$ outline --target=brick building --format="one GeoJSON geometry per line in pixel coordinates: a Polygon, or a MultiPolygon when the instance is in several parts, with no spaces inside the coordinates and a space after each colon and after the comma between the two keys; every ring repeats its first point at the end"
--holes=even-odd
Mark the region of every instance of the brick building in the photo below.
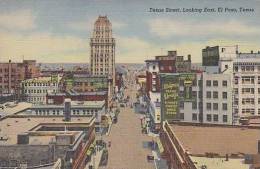
{"type": "Polygon", "coordinates": [[[0,63],[0,94],[4,94],[3,93],[7,94],[11,94],[16,93],[14,94],[19,94],[20,87],[19,85],[21,81],[27,79],[31,78],[38,77],[40,73],[40,69],[39,68],[36,64],[36,61],[34,60],[23,60],[23,62],[21,63],[14,63],[9,60],[9,62],[5,63],[0,63]]]}

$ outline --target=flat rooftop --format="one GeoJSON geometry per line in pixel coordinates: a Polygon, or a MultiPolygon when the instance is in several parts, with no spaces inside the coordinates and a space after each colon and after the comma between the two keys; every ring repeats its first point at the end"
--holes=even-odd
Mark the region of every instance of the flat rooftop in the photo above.
{"type": "Polygon", "coordinates": [[[5,108],[1,109],[3,108],[0,108],[0,115],[3,117],[7,116],[12,115],[25,110],[31,107],[33,105],[30,103],[24,102],[20,102],[16,104],[17,103],[11,102],[7,102],[3,104],[0,104],[5,108]]]}
{"type": "Polygon", "coordinates": [[[51,123],[57,124],[72,123],[90,123],[93,119],[93,117],[72,117],[70,122],[65,122],[63,121],[64,117],[50,117],[22,116],[19,116],[15,117],[9,117],[1,120],[0,123],[0,136],[5,140],[0,140],[0,145],[12,145],[17,143],[17,135],[28,131],[37,126],[39,126],[39,124],[46,123],[46,124],[51,123]]]}
{"type": "Polygon", "coordinates": [[[253,154],[257,154],[258,144],[258,140],[260,140],[260,128],[254,128],[235,126],[206,125],[200,126],[188,124],[181,124],[175,123],[177,124],[171,124],[171,130],[173,131],[185,150],[189,152],[190,155],[201,156],[205,156],[205,154],[210,153],[218,154],[220,156],[224,156],[227,154],[232,155],[232,154],[236,155],[253,154]]]}
{"type": "MultiPolygon", "coordinates": [[[[71,101],[71,108],[82,108],[80,107],[89,108],[102,108],[105,104],[105,100],[101,100],[103,101],[71,101]]],[[[44,104],[46,105],[42,104],[44,105],[34,105],[30,108],[38,109],[36,108],[51,108],[49,109],[56,108],[64,108],[64,104],[58,105],[52,105],[44,104]]]]}
{"type": "Polygon", "coordinates": [[[225,158],[215,158],[199,157],[191,156],[191,158],[194,163],[196,167],[196,168],[200,169],[203,165],[206,166],[210,169],[249,169],[250,167],[250,165],[248,164],[244,164],[244,160],[242,159],[230,159],[227,161],[225,161],[225,158]]]}

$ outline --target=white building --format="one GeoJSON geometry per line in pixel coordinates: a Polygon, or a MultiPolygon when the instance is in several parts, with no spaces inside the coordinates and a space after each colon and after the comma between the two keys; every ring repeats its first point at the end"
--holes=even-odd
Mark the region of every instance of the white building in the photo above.
{"type": "MultiPolygon", "coordinates": [[[[105,105],[105,101],[81,101],[83,102],[77,101],[71,101],[71,105],[70,112],[71,117],[77,117],[86,116],[90,116],[88,117],[94,116],[96,117],[96,121],[99,122],[101,121],[101,116],[105,114],[106,110],[105,105]]],[[[42,116],[51,117],[51,116],[55,117],[60,116],[64,116],[64,104],[56,105],[49,105],[45,104],[47,105],[33,105],[25,110],[24,110],[19,113],[20,115],[37,116],[42,116]]]]}
{"type": "Polygon", "coordinates": [[[231,124],[233,123],[232,112],[232,76],[229,74],[207,74],[209,73],[204,72],[202,77],[203,83],[203,123],[225,124],[231,124]]]}
{"type": "Polygon", "coordinates": [[[154,128],[156,130],[160,129],[161,119],[161,94],[158,92],[150,92],[150,96],[149,105],[148,109],[150,117],[150,121],[153,129],[154,128]]]}
{"type": "MultiPolygon", "coordinates": [[[[195,74],[196,77],[192,85],[192,96],[194,97],[193,101],[186,101],[184,100],[179,102],[179,106],[180,120],[186,122],[193,122],[197,123],[202,122],[202,118],[200,117],[203,112],[202,107],[202,93],[201,80],[202,76],[201,73],[199,73],[195,74]]],[[[184,93],[184,87],[183,85],[179,87],[180,93],[184,93]]]]}
{"type": "Polygon", "coordinates": [[[232,82],[233,92],[233,108],[234,118],[237,123],[240,117],[244,117],[251,116],[260,115],[260,96],[259,98],[260,92],[260,52],[254,54],[252,50],[251,53],[237,53],[235,58],[231,59],[226,58],[222,58],[219,62],[220,70],[224,73],[231,74],[233,78],[232,82]],[[228,70],[223,70],[224,68],[228,70]]]}
{"type": "Polygon", "coordinates": [[[21,82],[21,93],[24,99],[28,102],[35,104],[46,104],[46,95],[48,92],[51,93],[57,93],[59,90],[59,84],[61,77],[57,76],[53,76],[51,77],[42,77],[25,80],[21,82]]]}

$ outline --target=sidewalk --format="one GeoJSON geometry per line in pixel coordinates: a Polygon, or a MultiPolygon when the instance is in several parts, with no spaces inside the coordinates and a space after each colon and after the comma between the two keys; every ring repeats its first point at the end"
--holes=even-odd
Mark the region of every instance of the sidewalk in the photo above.
{"type": "Polygon", "coordinates": [[[94,166],[93,169],[98,169],[99,167],[100,162],[101,160],[102,154],[104,150],[105,149],[103,149],[99,151],[95,151],[97,152],[91,156],[91,160],[86,166],[84,169],[89,169],[90,165],[94,166]]]}

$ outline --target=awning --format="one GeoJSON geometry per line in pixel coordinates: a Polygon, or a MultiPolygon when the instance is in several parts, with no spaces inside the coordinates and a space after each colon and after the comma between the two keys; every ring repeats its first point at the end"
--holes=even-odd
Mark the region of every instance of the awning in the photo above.
{"type": "Polygon", "coordinates": [[[156,143],[157,141],[158,148],[160,153],[162,154],[164,151],[163,145],[162,144],[159,138],[157,138],[156,143]]]}

